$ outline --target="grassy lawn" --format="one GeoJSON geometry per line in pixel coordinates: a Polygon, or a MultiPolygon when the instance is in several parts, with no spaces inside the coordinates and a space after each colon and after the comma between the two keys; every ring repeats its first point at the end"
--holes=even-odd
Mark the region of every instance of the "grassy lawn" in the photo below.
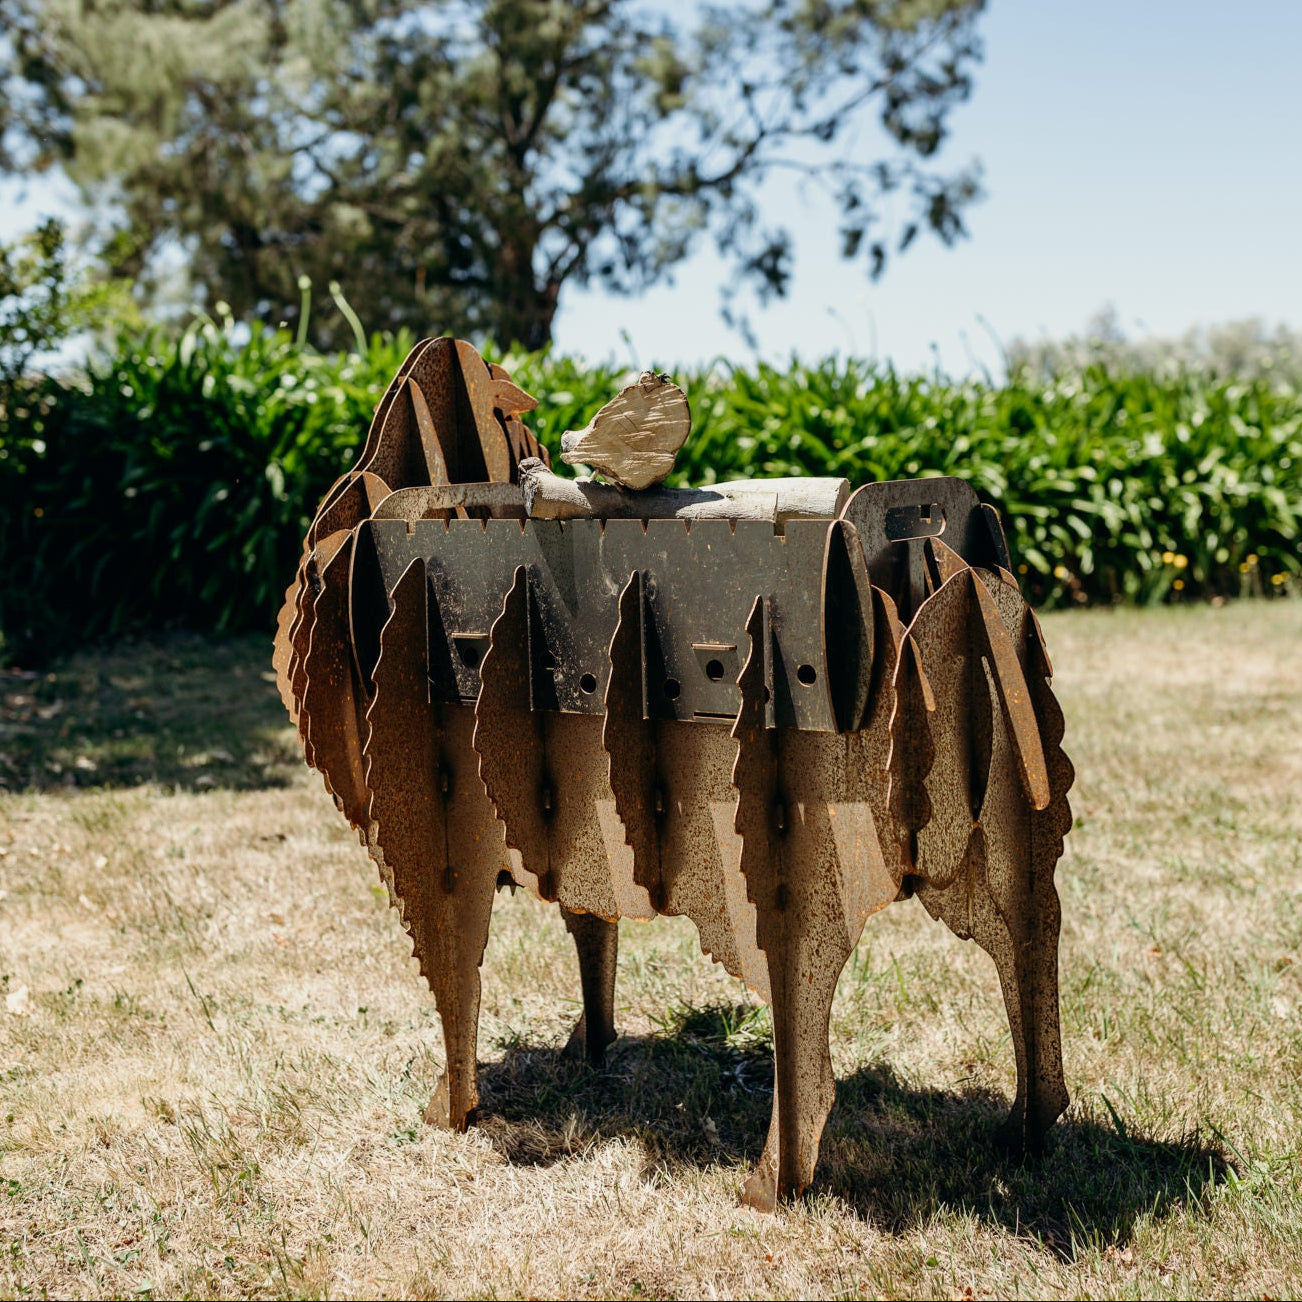
{"type": "Polygon", "coordinates": [[[832,1031],[840,1089],[811,1195],[772,1218],[737,1207],[737,1190],[763,1139],[772,1089],[767,1014],[703,956],[685,920],[625,926],[619,992],[623,1035],[604,1074],[560,1061],[558,1051],[578,1011],[578,971],[557,911],[522,894],[499,896],[484,972],[482,1120],[464,1137],[421,1125],[442,1057],[437,1018],[373,868],[299,754],[268,676],[269,645],[171,640],[76,659],[51,675],[0,678],[0,994],[0,1295],[476,1297],[1291,1296],[1302,1284],[1302,601],[1147,611],[1070,613],[1046,619],[1075,764],[1077,825],[1057,874],[1063,903],[1062,1006],[1071,1107],[1041,1163],[1023,1167],[999,1157],[991,1141],[1013,1086],[1012,1055],[992,965],[908,901],[872,919],[839,987],[832,1031]]]}

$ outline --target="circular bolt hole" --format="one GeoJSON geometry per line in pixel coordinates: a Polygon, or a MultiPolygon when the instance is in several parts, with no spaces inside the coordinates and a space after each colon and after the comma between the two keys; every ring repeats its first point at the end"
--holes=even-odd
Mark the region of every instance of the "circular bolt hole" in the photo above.
{"type": "Polygon", "coordinates": [[[478,648],[473,645],[466,645],[461,648],[461,657],[465,665],[472,669],[476,668],[480,661],[480,653],[478,648]]]}
{"type": "Polygon", "coordinates": [[[553,654],[549,651],[543,651],[541,658],[541,663],[544,670],[553,671],[557,668],[557,662],[553,654]]]}
{"type": "Polygon", "coordinates": [[[665,697],[670,700],[675,700],[679,697],[681,690],[681,686],[678,680],[673,678],[667,678],[664,683],[663,688],[665,697]]]}
{"type": "Polygon", "coordinates": [[[581,676],[579,684],[582,691],[586,694],[591,694],[596,691],[597,681],[595,676],[590,673],[586,673],[581,676]]]}
{"type": "Polygon", "coordinates": [[[720,681],[724,673],[724,668],[722,662],[716,658],[708,661],[705,667],[705,671],[708,679],[715,682],[720,681]]]}
{"type": "Polygon", "coordinates": [[[800,665],[797,670],[797,678],[804,686],[811,686],[816,682],[817,678],[816,671],[812,665],[806,663],[800,665]]]}

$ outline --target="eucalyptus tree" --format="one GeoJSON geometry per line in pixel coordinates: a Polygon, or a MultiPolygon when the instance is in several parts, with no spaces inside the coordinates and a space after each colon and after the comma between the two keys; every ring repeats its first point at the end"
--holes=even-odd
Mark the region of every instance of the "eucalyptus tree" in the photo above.
{"type": "MultiPolygon", "coordinates": [[[[925,229],[952,242],[979,187],[975,165],[944,168],[937,157],[953,107],[969,95],[979,54],[979,0],[737,0],[706,5],[644,5],[622,0],[0,0],[0,169],[14,174],[60,166],[109,221],[102,252],[115,272],[155,285],[164,267],[182,265],[195,286],[249,316],[291,318],[303,275],[321,292],[335,279],[369,326],[449,326],[538,347],[549,339],[562,287],[596,281],[630,294],[663,279],[704,239],[713,239],[736,266],[736,283],[780,296],[792,272],[792,241],[772,179],[825,186],[837,203],[841,252],[873,274],[925,229]]],[[[317,314],[313,332],[328,332],[339,318],[317,314]]]]}

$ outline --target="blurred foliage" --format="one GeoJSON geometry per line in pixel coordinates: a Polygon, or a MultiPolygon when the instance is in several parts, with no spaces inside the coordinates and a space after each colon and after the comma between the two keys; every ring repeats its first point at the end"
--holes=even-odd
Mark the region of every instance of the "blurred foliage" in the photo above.
{"type": "Polygon", "coordinates": [[[51,352],[75,335],[100,328],[109,320],[138,320],[126,282],[110,280],[72,264],[65,227],[57,219],[47,218],[14,244],[0,245],[0,424],[4,419],[4,400],[35,358],[51,352]]]}
{"type": "Polygon", "coordinates": [[[97,636],[166,625],[222,631],[266,627],[295,569],[303,534],[322,494],[355,457],[377,398],[415,340],[403,335],[371,339],[363,353],[325,355],[257,324],[249,331],[204,320],[178,336],[157,330],[122,337],[108,359],[93,363],[80,384],[37,378],[25,385],[0,444],[0,650],[10,658],[31,659],[97,636]]]}
{"type": "Polygon", "coordinates": [[[1185,371],[1200,371],[1218,379],[1267,379],[1302,387],[1302,333],[1280,323],[1271,328],[1259,317],[1190,328],[1177,337],[1145,336],[1134,340],[1127,335],[1114,308],[1106,308],[1091,319],[1084,333],[1059,340],[1014,340],[1005,350],[1009,373],[1048,379],[1074,374],[1090,366],[1100,366],[1117,373],[1153,372],[1172,376],[1185,371]]]}
{"type": "MultiPolygon", "coordinates": [[[[984,0],[720,0],[708,5],[646,5],[634,0],[296,0],[291,5],[247,0],[0,0],[0,173],[32,175],[58,166],[102,221],[100,245],[108,265],[148,287],[176,277],[178,246],[191,282],[268,323],[294,322],[296,277],[347,280],[358,313],[375,328],[424,328],[431,320],[535,348],[546,343],[563,286],[594,281],[629,294],[661,279],[707,237],[760,297],[785,291],[793,254],[780,205],[765,204],[765,183],[777,175],[832,197],[842,252],[872,274],[926,231],[952,243],[979,188],[978,169],[940,156],[952,111],[969,96],[982,47],[976,30],[984,0]]],[[[316,316],[317,344],[335,347],[349,338],[332,315],[316,316]]]]}
{"type": "MultiPolygon", "coordinates": [[[[715,366],[675,372],[691,398],[694,429],[671,482],[703,484],[727,478],[808,474],[845,476],[854,483],[937,474],[962,475],[1001,510],[1023,586],[1036,603],[1156,601],[1298,591],[1302,580],[1302,397],[1295,387],[1263,378],[1221,379],[1191,369],[1166,375],[1116,371],[1097,363],[1049,380],[1025,373],[1006,384],[904,375],[867,362],[832,358],[815,364],[715,366]]],[[[359,352],[329,355],[257,325],[250,332],[228,320],[198,322],[178,338],[159,332],[123,336],[109,359],[92,365],[82,385],[31,380],[26,403],[13,409],[0,451],[0,625],[8,657],[28,661],[96,636],[166,623],[214,630],[268,629],[297,562],[302,536],[323,492],[360,450],[374,405],[414,340],[374,334],[359,352]]],[[[547,353],[499,355],[518,382],[541,401],[530,423],[553,451],[566,428],[578,428],[630,378],[615,365],[594,367],[547,353]]]]}

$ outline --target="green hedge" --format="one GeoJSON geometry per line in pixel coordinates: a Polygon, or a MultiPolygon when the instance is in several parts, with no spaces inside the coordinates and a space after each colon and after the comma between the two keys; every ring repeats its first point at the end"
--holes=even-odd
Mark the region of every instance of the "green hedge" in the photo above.
{"type": "MultiPolygon", "coordinates": [[[[1055,382],[1018,378],[1004,385],[911,376],[848,358],[811,365],[714,367],[676,373],[691,397],[694,430],[674,480],[697,483],[749,475],[830,474],[861,482],[933,474],[962,475],[1001,509],[1028,594],[1040,604],[1187,599],[1295,590],[1302,570],[1302,396],[1269,381],[1229,382],[1186,371],[1167,378],[1092,368],[1055,382]]],[[[178,338],[158,332],[126,339],[78,385],[32,384],[0,396],[0,654],[26,662],[93,637],[170,624],[217,630],[268,627],[297,560],[302,534],[325,487],[354,459],[375,402],[413,341],[376,336],[361,354],[323,356],[282,334],[256,328],[245,338],[206,322],[178,338]]],[[[616,367],[585,367],[563,357],[532,355],[504,359],[516,380],[541,400],[531,424],[554,450],[564,429],[580,427],[625,378],[616,367]]]]}
{"type": "Polygon", "coordinates": [[[94,366],[82,387],[48,383],[12,398],[0,460],[0,630],[9,659],[33,660],[93,637],[169,625],[223,631],[267,627],[295,570],[304,530],[323,491],[351,462],[369,424],[372,407],[413,341],[375,339],[363,355],[324,356],[296,345],[290,336],[254,328],[246,343],[236,344],[230,333],[207,324],[175,338],[157,332],[122,340],[110,361],[94,366]]]}

